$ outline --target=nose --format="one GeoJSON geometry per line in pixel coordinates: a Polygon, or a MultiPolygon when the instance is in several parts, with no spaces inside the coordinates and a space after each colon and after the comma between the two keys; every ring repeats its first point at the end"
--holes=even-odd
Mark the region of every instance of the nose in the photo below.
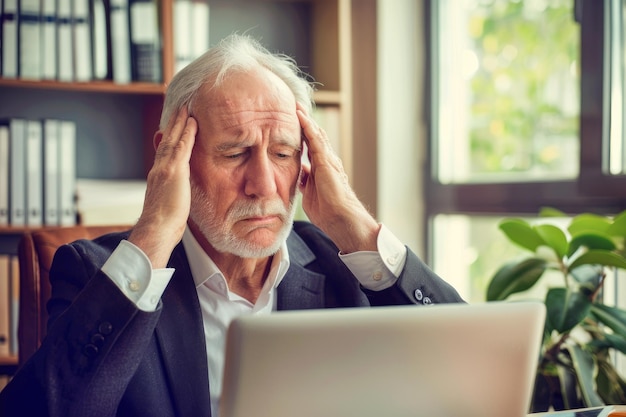
{"type": "Polygon", "coordinates": [[[262,198],[274,195],[277,191],[276,178],[274,168],[267,154],[263,152],[260,152],[249,159],[246,167],[245,180],[245,194],[250,197],[258,197],[262,198]]]}

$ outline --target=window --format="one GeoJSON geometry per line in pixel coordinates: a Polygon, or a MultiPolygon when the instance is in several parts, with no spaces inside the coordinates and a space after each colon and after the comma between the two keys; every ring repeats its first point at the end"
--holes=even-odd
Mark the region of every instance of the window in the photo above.
{"type": "MultiPolygon", "coordinates": [[[[468,301],[483,301],[487,284],[502,261],[517,254],[496,226],[501,218],[509,216],[533,218],[542,207],[554,207],[570,214],[585,212],[614,214],[626,209],[626,128],[623,124],[626,114],[626,0],[431,0],[426,14],[430,37],[429,101],[430,115],[429,138],[430,165],[425,187],[426,196],[428,259],[434,270],[452,282],[468,301]]],[[[617,300],[625,298],[626,289],[611,289],[617,300]]]]}
{"type": "Polygon", "coordinates": [[[437,138],[436,161],[433,174],[441,183],[451,183],[540,180],[544,178],[574,178],[578,175],[579,63],[579,28],[573,17],[571,0],[508,1],[446,0],[434,3],[437,25],[434,38],[437,42],[435,66],[432,72],[436,89],[434,108],[436,119],[433,124],[437,138]]]}
{"type": "Polygon", "coordinates": [[[607,5],[607,10],[605,18],[607,21],[605,46],[607,53],[605,57],[606,75],[605,88],[607,92],[606,97],[608,101],[606,121],[604,128],[605,153],[604,157],[603,172],[612,175],[626,175],[626,127],[624,123],[626,112],[626,70],[625,65],[626,53],[625,49],[626,41],[626,2],[619,0],[610,0],[607,5]]]}

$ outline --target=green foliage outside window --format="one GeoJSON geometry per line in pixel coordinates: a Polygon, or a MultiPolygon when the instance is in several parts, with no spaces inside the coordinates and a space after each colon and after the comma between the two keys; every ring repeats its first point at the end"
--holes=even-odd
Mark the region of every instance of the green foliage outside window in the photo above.
{"type": "Polygon", "coordinates": [[[529,1],[493,0],[478,1],[467,22],[470,47],[474,54],[475,70],[470,81],[470,126],[471,172],[477,174],[497,172],[565,173],[569,177],[577,175],[577,153],[579,104],[579,25],[573,20],[573,0],[543,0],[529,1]]]}

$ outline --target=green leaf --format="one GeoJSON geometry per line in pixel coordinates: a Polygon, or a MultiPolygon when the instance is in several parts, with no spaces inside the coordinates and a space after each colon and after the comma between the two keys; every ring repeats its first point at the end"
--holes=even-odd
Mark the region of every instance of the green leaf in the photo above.
{"type": "Polygon", "coordinates": [[[566,253],[568,248],[567,239],[564,232],[558,227],[550,224],[543,224],[535,227],[535,229],[538,234],[545,243],[548,246],[554,250],[556,255],[561,260],[566,253]]]}
{"type": "Polygon", "coordinates": [[[622,256],[610,251],[597,249],[599,250],[591,250],[576,258],[568,267],[571,270],[581,265],[601,265],[626,269],[626,259],[622,256]]]}
{"type": "Polygon", "coordinates": [[[615,243],[613,241],[608,235],[597,233],[585,232],[573,237],[570,242],[567,252],[567,256],[571,256],[581,247],[585,247],[591,250],[594,249],[599,249],[611,251],[616,249],[615,243]]]}
{"type": "Polygon", "coordinates": [[[607,217],[586,213],[574,217],[568,228],[568,230],[572,236],[587,232],[596,233],[601,232],[607,232],[611,222],[607,217]]]}
{"type": "Polygon", "coordinates": [[[567,345],[566,348],[570,353],[577,378],[579,388],[583,397],[586,407],[593,407],[605,405],[596,390],[595,377],[598,371],[595,357],[589,352],[584,350],[578,345],[567,345]]]}
{"type": "Polygon", "coordinates": [[[490,282],[487,291],[487,301],[491,301],[504,300],[512,294],[524,291],[532,287],[544,273],[546,269],[546,261],[540,258],[529,258],[520,262],[516,261],[508,262],[498,270],[490,282]]]}
{"type": "Polygon", "coordinates": [[[604,304],[594,303],[591,307],[591,311],[596,318],[611,329],[617,334],[618,334],[626,339],[626,311],[622,310],[618,308],[605,305],[604,304]]]}
{"type": "Polygon", "coordinates": [[[599,351],[605,349],[614,349],[626,354],[626,339],[620,336],[615,334],[610,334],[608,333],[604,335],[603,339],[594,339],[587,344],[596,351],[599,351]]]}
{"type": "Polygon", "coordinates": [[[623,211],[614,218],[612,223],[609,227],[607,231],[610,235],[615,236],[626,237],[626,211],[623,211]]]}
{"type": "Polygon", "coordinates": [[[545,302],[547,309],[547,315],[550,326],[560,333],[568,332],[581,322],[588,314],[591,308],[591,303],[585,295],[579,292],[567,290],[566,288],[553,288],[548,291],[545,302]]]}
{"type": "Polygon", "coordinates": [[[568,215],[562,211],[555,208],[549,207],[542,207],[539,212],[539,216],[542,217],[555,217],[564,218],[568,217],[568,215]]]}
{"type": "Polygon", "coordinates": [[[563,405],[565,409],[575,409],[584,407],[578,396],[577,383],[577,379],[576,375],[572,370],[572,368],[561,365],[557,365],[557,370],[559,383],[562,397],[563,405]]]}
{"type": "Polygon", "coordinates": [[[626,404],[626,383],[620,376],[609,360],[598,361],[598,375],[596,379],[597,391],[606,404],[626,404]]]}
{"type": "Polygon", "coordinates": [[[510,218],[502,221],[499,225],[499,227],[511,241],[524,248],[534,252],[538,246],[545,244],[544,240],[540,236],[527,222],[521,219],[516,219],[510,218]]]}

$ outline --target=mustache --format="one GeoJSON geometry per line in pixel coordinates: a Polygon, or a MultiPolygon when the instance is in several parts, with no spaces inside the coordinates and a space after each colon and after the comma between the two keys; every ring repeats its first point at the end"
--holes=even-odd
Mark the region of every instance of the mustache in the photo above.
{"type": "Polygon", "coordinates": [[[260,202],[248,201],[240,200],[234,203],[228,211],[227,219],[234,221],[241,220],[246,218],[267,216],[272,215],[280,217],[281,219],[285,219],[288,215],[289,211],[284,205],[282,201],[277,199],[260,202]]]}

